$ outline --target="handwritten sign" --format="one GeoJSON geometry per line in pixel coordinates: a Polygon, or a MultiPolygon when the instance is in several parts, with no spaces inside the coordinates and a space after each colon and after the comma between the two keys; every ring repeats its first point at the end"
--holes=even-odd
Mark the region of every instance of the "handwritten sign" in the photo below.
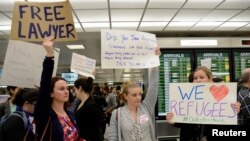
{"type": "Polygon", "coordinates": [[[86,57],[85,56],[74,53],[72,55],[71,66],[70,68],[72,72],[73,72],[89,77],[93,77],[91,78],[95,79],[95,76],[91,73],[94,71],[96,64],[96,60],[86,57]]]}
{"type": "MultiPolygon", "coordinates": [[[[13,40],[9,40],[9,42],[4,62],[2,75],[0,83],[2,85],[7,85],[18,86],[28,88],[34,88],[34,85],[40,86],[40,80],[43,66],[42,68],[43,61],[46,55],[46,52],[44,48],[40,45],[35,44],[26,42],[13,40]]],[[[56,49],[55,54],[54,52],[55,58],[54,70],[53,75],[55,76],[56,74],[59,55],[59,49],[56,49]]]]}
{"type": "Polygon", "coordinates": [[[214,124],[233,125],[237,125],[237,112],[231,107],[231,103],[235,103],[236,101],[237,87],[237,83],[170,83],[170,100],[169,104],[170,112],[173,112],[174,115],[173,122],[187,123],[202,124],[214,124]]]}
{"type": "Polygon", "coordinates": [[[0,104],[6,102],[6,100],[11,96],[9,95],[0,95],[0,104]]]}
{"type": "Polygon", "coordinates": [[[60,41],[66,41],[77,40],[77,36],[74,25],[71,8],[69,1],[64,1],[62,2],[46,2],[48,3],[42,2],[15,2],[13,11],[13,15],[11,31],[11,35],[10,39],[14,40],[35,41],[43,41],[44,37],[47,37],[51,35],[55,37],[55,40],[60,41]]]}
{"type": "Polygon", "coordinates": [[[209,69],[211,69],[212,63],[212,59],[210,58],[206,58],[199,61],[201,61],[201,66],[204,66],[208,68],[209,69]]]}
{"type": "Polygon", "coordinates": [[[133,31],[117,30],[102,30],[101,33],[101,67],[105,69],[108,68],[116,68],[120,69],[129,68],[147,68],[159,66],[159,56],[155,56],[155,48],[157,47],[157,43],[155,35],[153,34],[146,33],[133,31]]]}

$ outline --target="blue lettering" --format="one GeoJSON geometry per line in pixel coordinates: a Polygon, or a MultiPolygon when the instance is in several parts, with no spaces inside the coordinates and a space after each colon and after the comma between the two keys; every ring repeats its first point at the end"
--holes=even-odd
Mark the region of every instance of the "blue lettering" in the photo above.
{"type": "Polygon", "coordinates": [[[124,34],[121,35],[122,39],[122,44],[123,42],[123,41],[128,40],[128,36],[127,38],[124,34]]]}
{"type": "Polygon", "coordinates": [[[57,11],[60,11],[57,9],[62,8],[64,7],[62,6],[56,6],[54,7],[55,19],[58,20],[65,20],[65,17],[61,17],[57,16],[61,14],[62,13],[57,11]]]}
{"type": "Polygon", "coordinates": [[[184,95],[180,87],[179,85],[178,88],[181,95],[183,101],[185,98],[186,97],[189,101],[194,90],[194,86],[192,89],[190,93],[189,92],[189,96],[188,93],[184,93],[184,95]]]}
{"type": "Polygon", "coordinates": [[[29,6],[27,5],[20,5],[19,8],[19,15],[20,13],[19,17],[22,18],[23,18],[23,14],[26,13],[23,9],[23,8],[27,8],[29,6]]]}
{"type": "Polygon", "coordinates": [[[74,25],[69,23],[70,24],[66,24],[66,28],[67,38],[69,38],[70,34],[74,39],[75,37],[76,36],[72,33],[74,30],[74,25]]]}
{"type": "Polygon", "coordinates": [[[52,21],[54,19],[52,18],[48,18],[49,15],[54,15],[50,12],[48,11],[51,10],[51,7],[44,7],[45,20],[48,21],[52,21]]]}
{"type": "Polygon", "coordinates": [[[204,98],[200,97],[196,96],[199,94],[199,95],[204,93],[200,91],[198,91],[198,88],[206,86],[204,85],[197,85],[199,86],[194,86],[196,87],[195,90],[195,98],[196,100],[200,100],[204,98]]]}
{"type": "Polygon", "coordinates": [[[133,41],[134,40],[139,40],[138,36],[137,38],[135,34],[133,34],[131,36],[133,41]]]}
{"type": "Polygon", "coordinates": [[[36,39],[38,38],[38,37],[35,25],[33,24],[35,23],[30,23],[29,31],[28,36],[28,38],[32,38],[31,37],[33,33],[36,39]]]}
{"type": "Polygon", "coordinates": [[[112,37],[110,33],[106,32],[106,39],[108,40],[112,39],[112,37]]]}
{"type": "Polygon", "coordinates": [[[21,30],[22,32],[22,22],[20,20],[18,23],[18,37],[22,38],[26,38],[26,36],[24,34],[23,36],[21,30]]]}
{"type": "Polygon", "coordinates": [[[59,38],[65,38],[67,36],[63,35],[64,31],[63,29],[64,25],[59,25],[59,38]]]}
{"type": "MultiPolygon", "coordinates": [[[[45,31],[44,32],[41,29],[40,25],[37,23],[37,28],[40,34],[40,35],[42,38],[47,37],[51,35],[51,25],[49,25],[49,28],[48,31],[45,31]]],[[[55,34],[55,35],[57,35],[55,34]]],[[[54,29],[54,28],[53,28],[54,29]]],[[[56,36],[55,37],[56,37],[56,36]]]]}
{"type": "Polygon", "coordinates": [[[31,6],[31,15],[32,19],[35,19],[35,15],[39,20],[42,20],[40,16],[37,14],[40,12],[40,8],[36,6],[31,6]],[[36,8],[36,12],[35,10],[36,8]]]}

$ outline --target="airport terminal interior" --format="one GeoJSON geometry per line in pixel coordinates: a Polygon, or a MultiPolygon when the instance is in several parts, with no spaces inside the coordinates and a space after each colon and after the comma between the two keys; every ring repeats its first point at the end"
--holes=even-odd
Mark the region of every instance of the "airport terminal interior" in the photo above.
{"type": "MultiPolygon", "coordinates": [[[[64,77],[68,82],[69,86],[72,86],[77,78],[82,76],[73,74],[70,69],[72,53],[83,55],[96,61],[96,74],[94,83],[103,86],[122,86],[123,82],[129,80],[136,82],[147,89],[149,82],[149,73],[148,69],[124,68],[120,69],[114,68],[102,68],[102,59],[101,50],[102,46],[101,35],[101,30],[105,29],[131,31],[144,32],[156,35],[157,45],[161,49],[160,64],[160,69],[158,99],[155,108],[155,117],[157,137],[158,140],[178,140],[179,136],[179,129],[167,124],[165,115],[169,108],[166,100],[169,93],[169,83],[177,83],[188,82],[188,75],[205,61],[210,62],[210,66],[213,76],[221,78],[225,82],[236,82],[241,76],[241,71],[250,66],[250,0],[68,0],[71,5],[74,25],[77,33],[78,39],[74,41],[65,41],[55,42],[54,48],[60,48],[60,52],[56,74],[57,76],[64,77]],[[79,49],[70,49],[69,45],[79,45],[83,47],[79,49]]],[[[64,0],[0,0],[0,79],[3,70],[8,44],[10,40],[13,17],[13,13],[14,3],[18,1],[34,2],[56,2],[64,0]]],[[[6,86],[0,84],[0,95],[7,95],[6,86]]],[[[108,141],[107,132],[104,138],[108,141]]],[[[40,45],[42,42],[32,42],[40,45]]]]}

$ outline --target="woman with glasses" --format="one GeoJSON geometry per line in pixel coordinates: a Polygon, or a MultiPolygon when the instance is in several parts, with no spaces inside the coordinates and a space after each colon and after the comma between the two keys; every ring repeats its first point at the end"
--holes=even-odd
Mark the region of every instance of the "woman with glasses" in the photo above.
{"type": "Polygon", "coordinates": [[[15,112],[2,118],[2,120],[6,121],[2,121],[1,130],[0,136],[1,136],[0,140],[7,141],[20,141],[27,140],[31,141],[35,140],[35,125],[33,121],[34,118],[33,115],[34,110],[36,102],[38,91],[37,89],[27,89],[17,88],[15,91],[15,97],[13,101],[17,106],[15,112]]]}

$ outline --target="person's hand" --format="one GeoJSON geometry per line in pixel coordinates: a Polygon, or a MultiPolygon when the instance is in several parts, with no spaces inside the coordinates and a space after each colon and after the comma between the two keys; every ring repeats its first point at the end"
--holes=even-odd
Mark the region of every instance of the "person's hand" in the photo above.
{"type": "Polygon", "coordinates": [[[156,55],[161,55],[161,52],[159,47],[156,47],[155,52],[156,55]]]}
{"type": "Polygon", "coordinates": [[[237,102],[233,103],[231,105],[233,109],[237,112],[237,115],[240,111],[240,109],[241,103],[237,102]]]}
{"type": "Polygon", "coordinates": [[[54,37],[52,36],[48,36],[50,37],[46,37],[43,42],[43,44],[42,44],[45,49],[47,53],[47,57],[54,57],[54,51],[53,46],[54,42],[53,41],[54,37]]]}
{"type": "Polygon", "coordinates": [[[170,112],[166,114],[166,120],[169,124],[173,124],[175,123],[170,121],[173,119],[174,114],[171,112],[170,112]]]}

